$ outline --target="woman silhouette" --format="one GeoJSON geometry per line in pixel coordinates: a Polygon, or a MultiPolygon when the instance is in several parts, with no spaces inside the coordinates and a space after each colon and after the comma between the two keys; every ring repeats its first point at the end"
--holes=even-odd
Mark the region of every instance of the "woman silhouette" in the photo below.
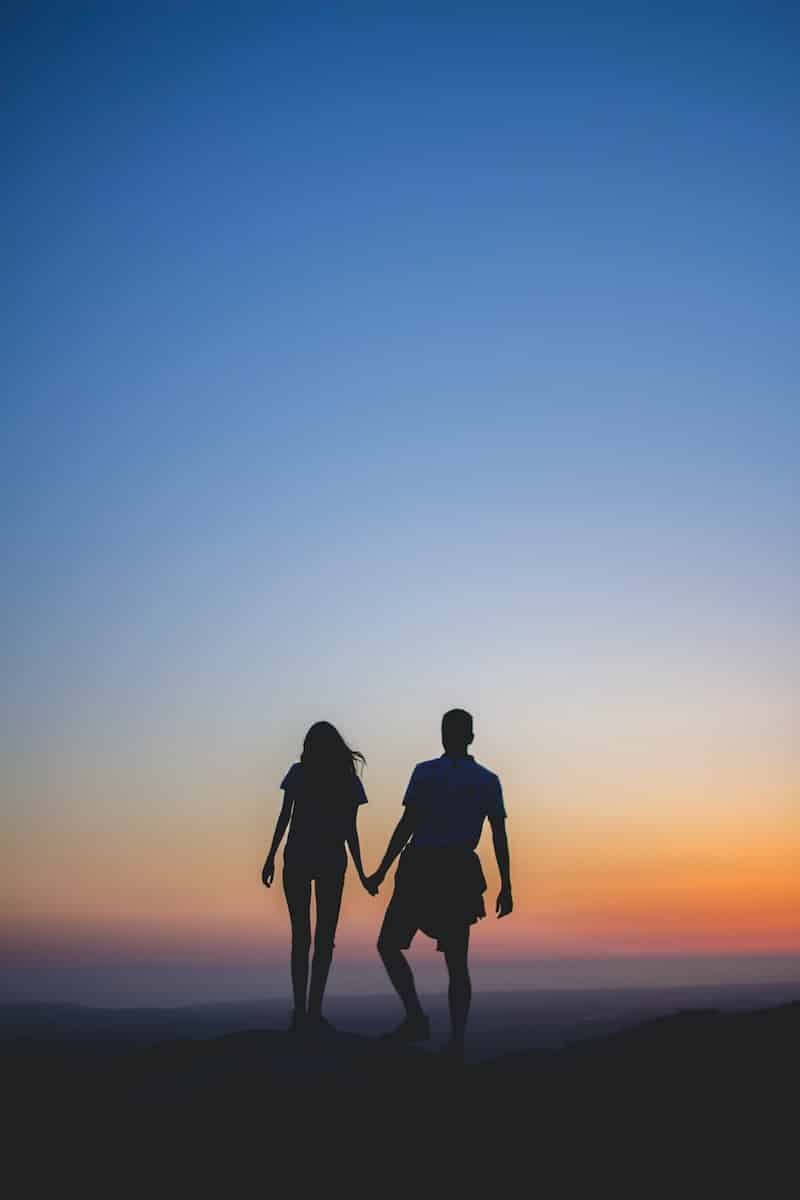
{"type": "Polygon", "coordinates": [[[271,887],[275,872],[275,856],[288,825],[289,833],[284,854],[283,883],[291,924],[291,970],[294,1004],[289,1031],[332,1028],[322,1015],[322,1003],[332,958],[347,863],[347,844],[362,883],[373,896],[377,886],[368,883],[363,870],[357,826],[357,808],[368,801],[355,765],[365,763],[362,753],[350,749],[334,726],[323,720],[312,725],[305,736],[300,763],[294,763],[281,783],[284,799],[262,875],[264,886],[271,887]],[[307,995],[311,941],[310,906],[312,880],[316,889],[316,923],[310,987],[307,995]]]}

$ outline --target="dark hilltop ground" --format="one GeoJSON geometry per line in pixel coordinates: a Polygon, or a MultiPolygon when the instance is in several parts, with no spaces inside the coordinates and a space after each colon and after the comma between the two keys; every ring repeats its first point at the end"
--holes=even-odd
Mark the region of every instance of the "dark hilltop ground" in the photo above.
{"type": "Polygon", "coordinates": [[[748,1012],[695,1009],[644,1022],[615,1033],[497,1057],[457,1069],[422,1047],[393,1048],[373,1037],[339,1032],[309,1041],[262,1028],[210,1037],[157,1041],[105,1036],[58,1037],[30,1031],[3,1038],[6,1168],[17,1157],[24,1171],[25,1194],[38,1194],[38,1185],[117,1193],[131,1186],[156,1194],[201,1186],[301,1193],[413,1190],[419,1197],[442,1191],[473,1194],[512,1187],[549,1195],[568,1194],[571,1185],[624,1183],[645,1196],[667,1185],[671,1195],[719,1196],[738,1185],[759,1198],[782,1194],[790,1185],[797,1142],[797,1087],[800,1041],[800,1002],[748,1012]]]}

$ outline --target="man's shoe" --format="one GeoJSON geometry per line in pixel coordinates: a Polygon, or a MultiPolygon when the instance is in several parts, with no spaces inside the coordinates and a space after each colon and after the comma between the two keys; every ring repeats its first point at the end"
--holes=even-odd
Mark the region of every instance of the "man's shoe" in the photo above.
{"type": "Polygon", "coordinates": [[[383,1035],[382,1040],[397,1043],[410,1043],[429,1040],[431,1035],[430,1022],[426,1015],[420,1013],[419,1017],[407,1018],[393,1030],[383,1035]]]}
{"type": "Polygon", "coordinates": [[[443,1062],[456,1067],[464,1065],[464,1055],[465,1051],[463,1042],[455,1042],[451,1040],[442,1046],[439,1053],[443,1062]]]}

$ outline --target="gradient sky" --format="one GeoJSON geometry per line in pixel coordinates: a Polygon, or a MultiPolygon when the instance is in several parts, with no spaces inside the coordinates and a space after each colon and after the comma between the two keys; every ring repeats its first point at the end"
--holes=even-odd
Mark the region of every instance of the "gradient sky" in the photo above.
{"type": "MultiPolygon", "coordinates": [[[[368,863],[383,851],[413,762],[437,754],[440,712],[457,704],[476,714],[476,756],[503,777],[518,911],[475,930],[475,961],[501,982],[534,959],[800,953],[798,528],[799,18],[791,5],[436,4],[28,4],[6,9],[7,266],[4,521],[2,942],[11,993],[55,995],[69,968],[115,973],[119,994],[165,996],[169,978],[202,968],[206,997],[255,969],[262,987],[288,991],[287,918],[279,890],[263,891],[258,874],[280,801],[278,785],[312,720],[330,718],[368,757],[362,836],[368,863]]],[[[369,963],[384,903],[359,892],[351,875],[337,944],[341,981],[369,963]]]]}

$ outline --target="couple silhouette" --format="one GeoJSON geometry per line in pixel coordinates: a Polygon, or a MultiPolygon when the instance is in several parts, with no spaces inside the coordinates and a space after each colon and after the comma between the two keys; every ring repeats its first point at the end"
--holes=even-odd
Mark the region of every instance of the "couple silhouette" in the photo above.
{"type": "Polygon", "coordinates": [[[447,965],[449,984],[450,1039],[442,1053],[461,1061],[471,997],[468,957],[470,926],[486,915],[483,895],[487,886],[476,850],[485,818],[489,821],[502,886],[496,901],[496,916],[507,916],[513,909],[504,802],[499,778],[468,754],[474,737],[472,716],[462,708],[445,712],[440,726],[444,754],[414,767],[403,801],[404,810],[377,870],[368,877],[363,868],[357,825],[358,809],[368,800],[356,767],[365,763],[362,753],[350,749],[333,724],[322,721],[311,726],[304,740],[302,754],[281,782],[284,798],[261,879],[270,888],[275,878],[275,857],[288,827],[289,832],[284,852],[283,883],[291,924],[291,972],[294,1004],[289,1031],[311,1033],[332,1030],[321,1010],[333,953],[349,850],[362,884],[371,895],[376,895],[398,855],[393,894],[385,914],[376,948],[406,1012],[401,1024],[384,1036],[395,1042],[420,1042],[430,1038],[430,1023],[421,1006],[410,966],[404,954],[418,930],[433,938],[447,965]],[[309,985],[311,883],[315,887],[316,919],[309,985]]]}

